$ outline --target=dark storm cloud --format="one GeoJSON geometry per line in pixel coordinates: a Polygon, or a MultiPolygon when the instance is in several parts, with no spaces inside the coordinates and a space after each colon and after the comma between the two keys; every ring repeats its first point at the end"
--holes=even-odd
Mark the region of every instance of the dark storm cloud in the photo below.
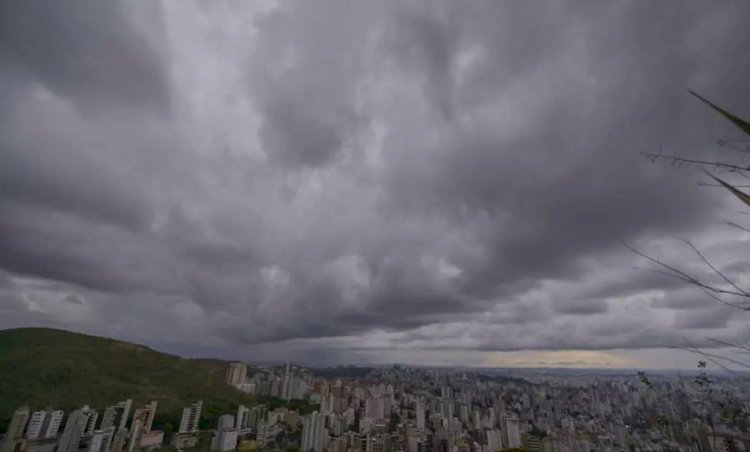
{"type": "Polygon", "coordinates": [[[688,329],[704,329],[723,328],[727,326],[727,322],[732,318],[737,316],[737,311],[730,307],[723,307],[721,308],[694,310],[679,312],[675,319],[675,326],[679,328],[688,329]]]}
{"type": "Polygon", "coordinates": [[[318,118],[315,111],[304,111],[308,108],[302,100],[294,103],[279,101],[269,104],[264,112],[265,120],[261,135],[265,150],[273,158],[277,158],[284,164],[295,166],[300,165],[318,166],[326,164],[339,151],[342,144],[342,139],[335,127],[324,123],[318,118]]]}
{"type": "Polygon", "coordinates": [[[41,83],[61,96],[85,104],[114,103],[119,107],[163,107],[169,93],[153,43],[147,34],[159,31],[161,8],[156,4],[140,5],[135,8],[120,2],[99,2],[86,0],[72,5],[4,1],[0,5],[0,60],[4,66],[33,82],[41,83]],[[136,26],[135,20],[147,20],[141,29],[136,26]]]}
{"type": "Polygon", "coordinates": [[[609,309],[605,300],[597,299],[588,300],[582,299],[575,299],[573,300],[556,300],[554,304],[554,308],[556,312],[566,314],[596,314],[605,312],[609,309]]]}
{"type": "Polygon", "coordinates": [[[71,294],[67,295],[60,300],[63,302],[68,303],[76,305],[81,305],[85,302],[79,297],[71,294]]]}
{"type": "Polygon", "coordinates": [[[340,341],[366,349],[458,349],[497,350],[676,346],[683,341],[736,335],[743,318],[731,316],[674,281],[648,271],[621,243],[626,242],[677,260],[711,281],[720,281],[679,244],[662,244],[663,237],[703,237],[707,254],[738,281],[748,276],[736,232],[718,225],[727,216],[724,194],[696,186],[696,174],[647,163],[637,152],[657,148],[701,152],[732,129],[684,92],[689,86],[737,111],[750,97],[743,56],[750,37],[742,19],[750,10],[743,4],[573,4],[426,2],[310,2],[260,7],[227,3],[141,6],[123,2],[62,7],[32,2],[3,2],[0,27],[0,269],[27,280],[2,289],[9,294],[29,293],[34,318],[85,328],[147,340],[159,330],[159,341],[176,348],[231,346],[295,340],[310,344],[323,360],[340,341]],[[86,303],[59,303],[66,296],[86,303]]]}
{"type": "Polygon", "coordinates": [[[9,289],[13,287],[13,283],[10,278],[8,274],[2,271],[0,271],[0,288],[3,289],[9,289]]]}

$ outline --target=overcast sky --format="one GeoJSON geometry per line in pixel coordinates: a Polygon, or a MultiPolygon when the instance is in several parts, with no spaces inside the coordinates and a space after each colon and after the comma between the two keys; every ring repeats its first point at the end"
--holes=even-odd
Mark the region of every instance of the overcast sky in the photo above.
{"type": "Polygon", "coordinates": [[[133,340],[181,354],[317,362],[391,362],[504,366],[695,367],[696,356],[667,348],[711,344],[708,338],[749,340],[748,315],[715,302],[701,292],[654,273],[623,242],[702,275],[706,270],[679,239],[693,240],[708,257],[737,281],[750,283],[750,236],[722,222],[748,223],[741,204],[719,188],[697,186],[705,177],[696,169],[649,162],[639,152],[657,149],[702,157],[716,155],[718,138],[740,138],[740,132],[686,92],[688,87],[742,116],[750,116],[750,2],[678,2],[376,1],[221,2],[91,2],[0,1],[0,327],[51,326],[133,340]]]}

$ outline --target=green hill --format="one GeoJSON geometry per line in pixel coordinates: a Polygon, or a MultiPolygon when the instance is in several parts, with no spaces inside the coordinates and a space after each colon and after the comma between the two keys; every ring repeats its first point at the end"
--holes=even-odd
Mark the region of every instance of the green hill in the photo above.
{"type": "Polygon", "coordinates": [[[137,344],[46,328],[23,328],[0,331],[0,432],[4,432],[6,426],[15,409],[23,404],[38,409],[50,406],[70,411],[85,404],[100,410],[121,400],[133,398],[135,407],[156,399],[159,403],[155,423],[168,431],[178,426],[183,406],[198,400],[203,400],[202,426],[215,425],[215,418],[222,414],[235,412],[238,404],[251,405],[254,401],[251,397],[223,383],[222,367],[228,363],[217,360],[190,360],[159,352],[137,344]]]}

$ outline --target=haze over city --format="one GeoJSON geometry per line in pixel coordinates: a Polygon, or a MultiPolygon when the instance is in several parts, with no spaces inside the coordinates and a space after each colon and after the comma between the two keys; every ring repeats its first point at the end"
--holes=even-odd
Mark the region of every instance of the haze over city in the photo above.
{"type": "Polygon", "coordinates": [[[0,328],[47,326],[137,342],[185,356],[318,364],[352,363],[495,367],[696,368],[697,355],[681,349],[748,341],[747,312],[715,302],[698,288],[659,273],[628,246],[701,275],[711,273],[681,239],[688,240],[736,282],[748,283],[750,234],[725,223],[747,224],[746,207],[694,167],[649,161],[642,152],[714,157],[724,152],[716,140],[743,138],[738,129],[689,93],[689,89],[746,118],[750,116],[749,2],[526,2],[469,2],[445,0],[363,2],[307,0],[298,2],[0,2],[0,328]]]}

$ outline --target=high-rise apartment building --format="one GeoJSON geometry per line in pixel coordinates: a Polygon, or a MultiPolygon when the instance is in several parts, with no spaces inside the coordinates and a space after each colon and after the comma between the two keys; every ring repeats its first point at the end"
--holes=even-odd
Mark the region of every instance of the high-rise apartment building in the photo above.
{"type": "Polygon", "coordinates": [[[179,429],[179,433],[196,433],[199,429],[199,424],[202,405],[202,401],[198,401],[184,408],[183,411],[179,429]]]}
{"type": "Polygon", "coordinates": [[[499,452],[503,447],[503,443],[501,431],[496,429],[492,429],[486,431],[487,441],[486,440],[487,447],[484,452],[499,452]]]}
{"type": "Polygon", "coordinates": [[[235,428],[238,430],[242,430],[249,427],[250,415],[250,409],[243,405],[239,405],[236,416],[235,428]]]}
{"type": "Polygon", "coordinates": [[[519,422],[518,418],[513,418],[507,417],[502,419],[503,427],[502,425],[503,433],[503,444],[504,448],[516,448],[521,447],[522,443],[521,439],[519,422]]]}
{"type": "Polygon", "coordinates": [[[291,381],[292,377],[291,373],[290,364],[286,363],[284,376],[281,383],[280,393],[280,397],[288,402],[291,398],[291,387],[292,383],[291,381]]]}
{"type": "Polygon", "coordinates": [[[127,399],[105,409],[102,419],[100,429],[105,429],[111,426],[115,427],[116,430],[125,428],[132,404],[132,399],[127,399]]]}
{"type": "Polygon", "coordinates": [[[425,408],[423,398],[418,398],[416,404],[416,425],[418,429],[423,430],[425,429],[425,408]]]}
{"type": "Polygon", "coordinates": [[[152,401],[151,403],[135,410],[134,413],[129,435],[128,452],[132,452],[141,448],[142,439],[146,436],[150,434],[157,407],[157,401],[152,401]]]}
{"type": "Polygon", "coordinates": [[[95,430],[92,435],[87,452],[110,452],[115,432],[115,427],[111,426],[103,429],[95,430]]]}
{"type": "Polygon", "coordinates": [[[226,376],[226,383],[230,385],[238,388],[245,383],[247,371],[247,367],[245,363],[236,362],[230,364],[226,376]]]}
{"type": "Polygon", "coordinates": [[[36,411],[31,414],[29,420],[26,435],[27,439],[32,440],[40,438],[43,426],[47,413],[46,411],[36,411]]]}
{"type": "Polygon", "coordinates": [[[155,416],[158,403],[157,401],[152,401],[151,403],[144,406],[135,410],[133,416],[133,422],[138,421],[140,422],[141,426],[145,432],[150,432],[152,428],[153,421],[155,416]]]}
{"type": "Polygon", "coordinates": [[[92,417],[96,412],[92,410],[86,405],[80,409],[73,411],[69,416],[58,444],[57,452],[77,452],[81,443],[81,439],[84,434],[90,427],[90,422],[92,417]]]}
{"type": "Polygon", "coordinates": [[[212,440],[211,451],[232,451],[236,450],[237,446],[238,438],[238,431],[235,429],[227,429],[223,430],[217,430],[214,439],[212,440]]]}
{"type": "Polygon", "coordinates": [[[53,411],[49,410],[47,411],[37,411],[31,414],[27,428],[26,437],[28,440],[47,439],[57,437],[61,423],[64,416],[64,412],[60,410],[53,411]]]}
{"type": "Polygon", "coordinates": [[[94,410],[89,410],[87,414],[86,412],[87,418],[86,424],[84,428],[84,435],[89,435],[93,434],[98,418],[98,413],[94,410]]]}
{"type": "Polygon", "coordinates": [[[301,451],[306,452],[313,450],[316,452],[322,452],[323,448],[324,438],[328,435],[324,427],[324,417],[320,415],[317,411],[315,411],[304,419],[301,442],[301,451]]]}
{"type": "Polygon", "coordinates": [[[22,407],[15,411],[8,428],[5,437],[1,443],[0,441],[0,452],[12,452],[16,450],[18,444],[23,442],[23,436],[29,419],[30,413],[28,407],[22,407]]]}

